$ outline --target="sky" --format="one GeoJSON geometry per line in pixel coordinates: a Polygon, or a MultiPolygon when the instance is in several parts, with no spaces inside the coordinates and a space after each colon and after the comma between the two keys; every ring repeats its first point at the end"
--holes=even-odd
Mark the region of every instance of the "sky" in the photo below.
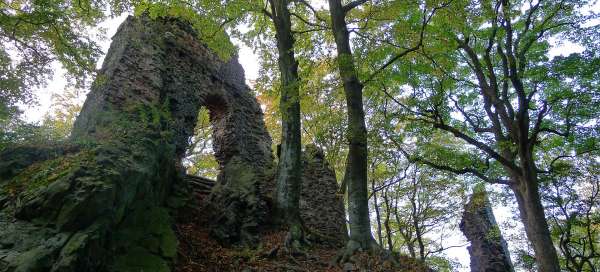
{"type": "MultiPolygon", "coordinates": [[[[42,88],[35,91],[39,104],[25,108],[24,115],[26,120],[33,122],[41,121],[43,117],[48,111],[52,102],[51,100],[52,94],[61,93],[66,87],[66,82],[63,77],[65,72],[57,62],[52,65],[55,73],[54,77],[45,88],[42,88]]],[[[252,49],[245,46],[239,42],[233,41],[240,47],[239,60],[245,71],[246,80],[251,81],[256,79],[258,75],[259,65],[259,59],[252,49]]],[[[502,207],[494,207],[494,211],[497,220],[505,236],[517,234],[522,227],[520,222],[513,220],[511,207],[504,206],[502,207]]],[[[110,38],[115,34],[118,27],[128,15],[124,15],[118,17],[112,18],[100,24],[100,28],[106,29],[106,39],[98,41],[105,55],[110,45],[110,38]]],[[[584,51],[582,47],[569,42],[559,44],[558,41],[550,41],[554,45],[549,53],[550,57],[561,55],[567,55],[573,52],[579,52],[584,51]]],[[[469,258],[466,246],[464,247],[456,248],[446,251],[447,256],[459,261],[464,268],[458,271],[469,271],[469,258]]],[[[447,239],[444,245],[457,245],[465,243],[464,238],[459,232],[447,239]]],[[[97,62],[100,69],[103,57],[97,62]]],[[[90,30],[97,33],[98,29],[90,30]]],[[[600,10],[600,2],[598,6],[600,10]]]]}

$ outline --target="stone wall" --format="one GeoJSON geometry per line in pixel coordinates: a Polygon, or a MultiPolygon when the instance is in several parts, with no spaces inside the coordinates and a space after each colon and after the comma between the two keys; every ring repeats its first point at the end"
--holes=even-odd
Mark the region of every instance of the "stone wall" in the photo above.
{"type": "Polygon", "coordinates": [[[195,125],[199,108],[203,105],[209,109],[214,130],[214,149],[221,171],[211,196],[214,214],[215,233],[228,241],[251,240],[269,212],[262,189],[271,188],[273,163],[270,138],[265,128],[260,107],[254,96],[244,83],[243,70],[235,58],[223,63],[202,43],[189,25],[178,20],[166,18],[153,20],[143,16],[128,18],[120,27],[73,129],[71,144],[78,148],[61,149],[61,153],[35,160],[9,150],[0,155],[0,161],[18,165],[20,171],[0,171],[0,271],[167,271],[175,260],[177,242],[173,231],[171,211],[182,201],[172,201],[175,191],[184,191],[183,170],[180,163],[195,125]]]}
{"type": "MultiPolygon", "coordinates": [[[[17,147],[0,153],[0,271],[169,271],[176,258],[177,240],[172,229],[173,213],[182,208],[192,193],[180,163],[193,132],[200,106],[208,107],[213,130],[213,148],[220,172],[207,200],[213,236],[224,242],[254,244],[261,227],[268,225],[274,180],[274,169],[270,138],[264,124],[262,111],[252,91],[246,86],[242,68],[235,57],[228,61],[222,61],[201,42],[190,25],[172,18],[151,19],[143,16],[128,18],[119,28],[81,112],[74,125],[71,139],[62,147],[17,147]]],[[[305,153],[301,213],[308,227],[321,235],[344,242],[347,238],[343,200],[338,194],[335,176],[318,149],[308,146],[305,153]]]]}
{"type": "Polygon", "coordinates": [[[471,244],[468,248],[470,259],[471,271],[476,272],[501,272],[514,271],[506,243],[495,220],[494,215],[485,190],[483,187],[478,187],[474,192],[470,200],[465,206],[462,220],[460,224],[460,228],[471,244]]]}
{"type": "Polygon", "coordinates": [[[303,153],[303,176],[300,203],[301,216],[306,226],[324,236],[325,236],[344,245],[348,238],[345,217],[346,219],[343,199],[343,195],[338,194],[338,182],[337,184],[335,173],[326,160],[322,151],[313,145],[307,145],[303,153]]]}
{"type": "Polygon", "coordinates": [[[260,106],[250,89],[245,84],[244,72],[235,55],[227,62],[222,61],[197,39],[197,34],[189,25],[175,20],[167,20],[149,25],[150,21],[140,22],[129,20],[120,29],[113,42],[113,53],[107,56],[105,77],[120,79],[103,83],[113,87],[99,90],[110,90],[110,94],[100,91],[92,93],[84,106],[82,114],[75,124],[74,137],[97,136],[96,132],[102,121],[96,113],[98,108],[115,108],[140,107],[140,101],[152,109],[157,107],[167,112],[169,117],[166,131],[174,142],[177,162],[181,161],[196,124],[199,107],[208,107],[213,130],[213,148],[220,172],[217,185],[211,197],[211,210],[215,211],[214,234],[223,241],[234,242],[241,240],[252,240],[257,225],[263,222],[268,210],[261,189],[272,187],[270,177],[273,166],[270,137],[266,131],[260,106]],[[238,174],[239,169],[244,169],[245,175],[238,174]],[[119,87],[128,83],[127,88],[119,87]]]}

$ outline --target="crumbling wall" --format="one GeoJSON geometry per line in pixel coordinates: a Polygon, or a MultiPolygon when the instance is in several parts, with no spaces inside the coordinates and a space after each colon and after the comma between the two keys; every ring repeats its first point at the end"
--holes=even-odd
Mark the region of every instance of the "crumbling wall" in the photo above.
{"type": "Polygon", "coordinates": [[[460,228],[471,244],[468,248],[470,259],[471,271],[475,272],[514,271],[506,243],[502,236],[499,228],[497,224],[484,187],[477,187],[469,201],[465,206],[462,220],[460,224],[460,228]]]}
{"type": "MultiPolygon", "coordinates": [[[[198,39],[197,34],[189,24],[170,18],[151,19],[142,16],[128,18],[119,28],[81,112],[74,125],[71,138],[67,144],[56,147],[22,147],[6,150],[0,154],[0,271],[169,271],[176,257],[177,240],[172,229],[172,213],[183,207],[191,193],[181,162],[196,123],[199,107],[208,107],[213,130],[213,146],[220,173],[207,201],[207,209],[211,212],[212,234],[221,241],[253,243],[260,229],[270,219],[269,200],[274,189],[274,170],[270,138],[266,130],[260,105],[244,81],[243,71],[235,57],[224,63],[198,39]]],[[[317,148],[307,147],[304,158],[304,171],[301,200],[302,218],[315,233],[344,242],[347,238],[343,200],[337,193],[335,175],[317,148]]]]}
{"type": "Polygon", "coordinates": [[[243,71],[235,58],[227,62],[221,61],[200,41],[191,26],[176,19],[165,18],[153,20],[143,16],[128,18],[120,27],[73,129],[71,143],[78,147],[43,160],[28,160],[8,151],[0,155],[0,161],[12,161],[12,165],[19,165],[20,171],[0,171],[0,271],[167,271],[175,260],[177,242],[171,226],[171,211],[183,202],[175,193],[183,190],[181,160],[195,125],[199,107],[205,106],[209,109],[214,130],[214,149],[221,171],[211,197],[216,235],[229,241],[251,240],[268,213],[263,188],[271,188],[272,165],[271,142],[264,126],[260,107],[250,90],[244,85],[243,71]]]}
{"type": "Polygon", "coordinates": [[[345,218],[345,212],[343,200],[343,195],[338,194],[338,185],[336,179],[335,173],[326,160],[322,151],[317,147],[313,145],[307,145],[303,153],[303,176],[300,203],[301,217],[308,228],[315,231],[319,234],[325,236],[326,239],[338,242],[343,245],[347,241],[348,237],[345,218]]]}

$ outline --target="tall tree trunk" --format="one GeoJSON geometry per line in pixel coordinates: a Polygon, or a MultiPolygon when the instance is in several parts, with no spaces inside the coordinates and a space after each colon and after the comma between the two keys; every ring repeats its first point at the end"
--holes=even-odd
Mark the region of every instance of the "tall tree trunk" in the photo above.
{"type": "Polygon", "coordinates": [[[382,229],[381,219],[380,210],[378,204],[377,193],[375,190],[375,180],[373,179],[372,178],[371,187],[373,194],[373,200],[376,217],[377,225],[377,226],[378,241],[381,246],[383,244],[382,229]]]}
{"type": "Polygon", "coordinates": [[[293,240],[298,240],[303,235],[299,209],[299,204],[301,180],[301,127],[300,116],[298,64],[294,55],[294,39],[292,34],[290,14],[288,8],[289,0],[270,0],[271,8],[271,18],[275,26],[278,52],[279,56],[278,61],[281,78],[281,92],[280,109],[282,116],[282,127],[281,150],[276,186],[276,208],[279,220],[289,225],[293,240]]]}
{"type": "Polygon", "coordinates": [[[532,175],[528,178],[517,177],[513,179],[516,183],[511,188],[516,197],[520,213],[521,221],[523,222],[526,234],[528,238],[531,242],[535,253],[536,262],[538,265],[539,271],[550,272],[560,271],[560,267],[558,261],[558,256],[550,235],[549,228],[545,216],[544,210],[539,192],[537,177],[532,175]]]}
{"type": "Polygon", "coordinates": [[[387,194],[387,190],[385,190],[384,193],[384,200],[386,208],[386,215],[384,223],[386,234],[387,246],[388,244],[388,250],[392,251],[393,249],[393,245],[392,234],[390,225],[390,221],[391,207],[388,195],[387,194]]]}
{"type": "Polygon", "coordinates": [[[348,184],[348,205],[350,236],[350,242],[357,242],[362,249],[369,249],[376,244],[371,232],[368,203],[367,164],[367,132],[365,124],[365,116],[363,108],[362,93],[363,86],[358,79],[354,65],[349,40],[349,35],[345,19],[345,10],[340,0],[329,0],[329,4],[333,31],[337,48],[339,72],[343,82],[347,105],[349,130],[348,134],[349,150],[347,161],[345,178],[348,184]]]}
{"type": "Polygon", "coordinates": [[[419,214],[418,209],[419,209],[417,201],[418,193],[418,181],[416,175],[416,169],[415,171],[415,175],[413,178],[412,190],[412,194],[410,198],[412,223],[415,231],[416,239],[419,249],[419,256],[420,260],[425,260],[425,247],[422,235],[422,231],[421,227],[419,223],[419,214]]]}
{"type": "Polygon", "coordinates": [[[394,213],[396,221],[399,227],[399,231],[403,237],[404,240],[407,246],[409,253],[412,258],[416,258],[416,254],[414,242],[415,242],[413,238],[412,237],[412,232],[406,227],[402,227],[403,224],[400,218],[400,216],[398,211],[397,202],[394,206],[394,213]]]}
{"type": "MultiPolygon", "coordinates": [[[[556,272],[560,271],[560,266],[558,256],[551,237],[545,215],[544,209],[539,192],[539,182],[532,147],[528,141],[529,129],[529,118],[526,112],[526,105],[521,105],[518,121],[519,127],[518,134],[519,158],[520,172],[513,172],[511,179],[512,181],[511,188],[516,197],[520,215],[526,234],[534,249],[536,261],[539,271],[548,272],[556,272]]],[[[522,86],[520,83],[515,86],[522,86]]]]}

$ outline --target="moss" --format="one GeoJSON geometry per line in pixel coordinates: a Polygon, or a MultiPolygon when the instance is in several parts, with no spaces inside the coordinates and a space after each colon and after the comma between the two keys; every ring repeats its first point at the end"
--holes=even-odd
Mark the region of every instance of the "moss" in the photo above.
{"type": "Polygon", "coordinates": [[[485,187],[477,186],[474,190],[470,200],[468,204],[468,210],[469,212],[474,213],[486,206],[488,201],[487,192],[485,191],[485,187]]]}
{"type": "Polygon", "coordinates": [[[253,169],[248,164],[243,162],[240,158],[236,156],[231,159],[224,168],[223,172],[227,174],[227,183],[231,184],[229,190],[236,192],[246,192],[254,189],[256,175],[253,169]]]}
{"type": "Polygon", "coordinates": [[[172,258],[176,257],[177,251],[178,242],[176,237],[173,231],[169,228],[169,231],[164,232],[161,236],[160,249],[161,255],[165,257],[172,258]]]}
{"type": "Polygon", "coordinates": [[[100,75],[97,75],[95,80],[93,81],[92,86],[94,88],[100,88],[105,85],[108,81],[108,80],[107,76],[103,74],[98,74],[100,75]]]}
{"type": "Polygon", "coordinates": [[[74,172],[74,169],[79,166],[83,162],[91,158],[91,153],[88,151],[81,151],[81,152],[60,157],[56,159],[35,163],[24,170],[19,174],[7,182],[4,186],[0,187],[0,192],[8,195],[12,197],[22,194],[28,194],[33,192],[42,187],[46,187],[57,180],[74,172]]]}
{"type": "Polygon", "coordinates": [[[241,259],[244,261],[249,262],[253,262],[257,261],[258,257],[259,259],[264,252],[264,250],[261,243],[255,248],[245,246],[237,248],[236,250],[232,251],[232,257],[234,258],[241,259]]]}
{"type": "Polygon", "coordinates": [[[497,243],[501,243],[502,236],[499,228],[497,225],[494,225],[489,231],[486,236],[485,239],[492,242],[497,243]]]}
{"type": "Polygon", "coordinates": [[[50,253],[47,248],[41,247],[36,247],[21,254],[16,258],[14,262],[15,266],[20,267],[22,270],[19,271],[35,271],[41,267],[46,268],[51,267],[51,262],[49,257],[50,253]]]}
{"type": "Polygon", "coordinates": [[[153,253],[160,253],[161,244],[160,240],[153,236],[148,236],[150,237],[143,237],[136,243],[140,246],[144,248],[153,253]]]}
{"type": "Polygon", "coordinates": [[[171,227],[172,220],[166,209],[139,203],[131,214],[126,218],[116,233],[115,241],[122,250],[128,252],[133,248],[144,248],[147,252],[155,255],[166,263],[171,261],[176,257],[178,241],[171,227]]]}
{"type": "Polygon", "coordinates": [[[170,269],[167,263],[161,257],[151,253],[145,249],[141,247],[132,248],[124,254],[120,255],[116,258],[114,266],[112,270],[119,272],[136,272],[140,271],[147,272],[169,272],[170,269]]]}
{"type": "MultiPolygon", "coordinates": [[[[133,117],[137,117],[141,124],[141,128],[146,129],[150,128],[153,129],[158,129],[162,128],[166,124],[172,121],[172,117],[169,105],[168,100],[164,100],[164,102],[158,106],[153,105],[139,104],[132,105],[127,111],[132,113],[133,117]]],[[[131,122],[131,118],[125,120],[128,122],[131,122]]]]}
{"type": "Polygon", "coordinates": [[[70,238],[66,245],[62,248],[62,253],[66,255],[71,255],[76,252],[82,250],[86,245],[87,240],[88,242],[88,234],[83,232],[78,232],[70,238]]]}

